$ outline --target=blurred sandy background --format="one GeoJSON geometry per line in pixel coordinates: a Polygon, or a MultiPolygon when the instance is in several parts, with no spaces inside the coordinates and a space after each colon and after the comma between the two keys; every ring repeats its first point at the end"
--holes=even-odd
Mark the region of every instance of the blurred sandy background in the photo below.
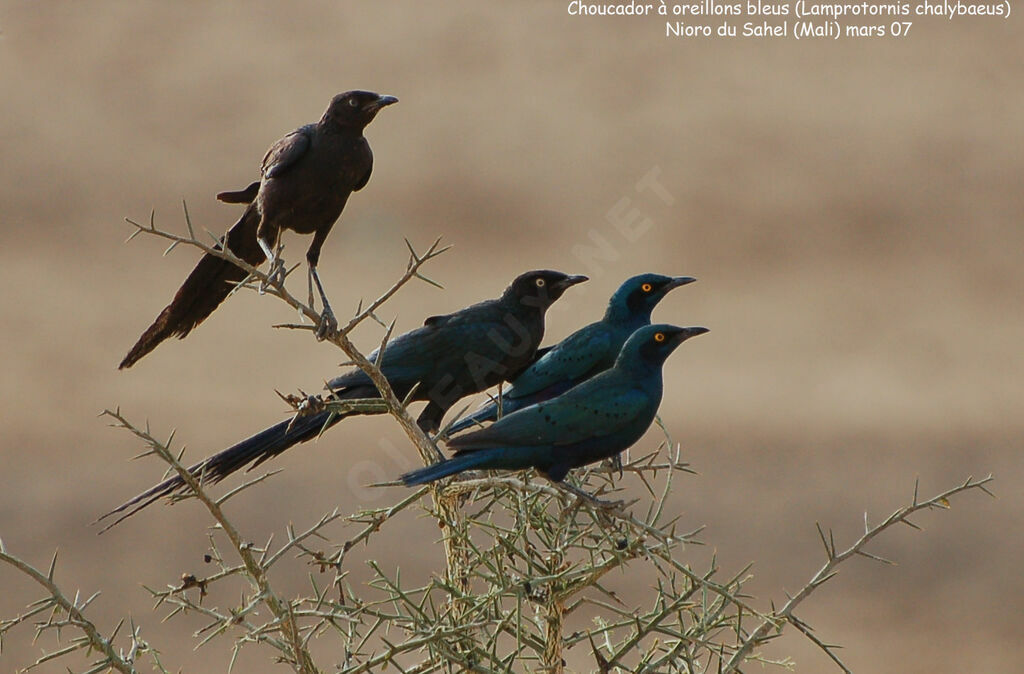
{"type": "MultiPolygon", "coordinates": [[[[691,551],[699,568],[714,550],[725,573],[755,561],[752,589],[765,605],[802,585],[822,562],[813,522],[834,526],[843,542],[858,532],[865,509],[875,521],[910,498],[917,476],[925,494],[992,471],[998,500],[971,495],[916,521],[926,530],[890,532],[872,550],[901,562],[895,569],[855,560],[800,613],[858,672],[1017,672],[1024,654],[1021,438],[1024,431],[1024,190],[1024,86],[1019,20],[919,21],[908,39],[825,42],[668,40],[658,21],[581,19],[566,16],[564,3],[256,3],[247,8],[196,2],[4,2],[0,8],[0,204],[3,341],[0,532],[8,549],[43,566],[59,546],[58,579],[68,588],[104,591],[92,615],[105,629],[130,612],[174,670],[224,672],[231,652],[227,641],[192,652],[193,618],[160,625],[140,584],[160,586],[202,566],[207,519],[197,504],[153,508],[101,538],[86,526],[93,518],[151,483],[163,470],[155,460],[127,461],[140,446],[95,416],[113,405],[165,435],[173,426],[197,459],[281,418],[285,409],[272,390],[314,389],[336,372],[341,354],[301,333],[281,333],[268,326],[293,319],[285,306],[250,293],[233,298],[185,342],[168,342],[127,373],[115,370],[119,359],[170,297],[197,257],[187,249],[161,258],[162,244],[142,236],[127,246],[125,216],[183,230],[182,198],[198,224],[222,232],[240,212],[213,199],[215,192],[248,184],[267,145],[295,126],[318,118],[333,93],[359,86],[399,96],[367,131],[377,162],[369,186],[353,198],[324,250],[322,273],[339,314],[380,293],[404,267],[404,236],[422,248],[440,234],[456,246],[428,270],[447,290],[414,285],[387,307],[401,331],[499,291],[526,268],[553,267],[593,277],[564,298],[548,323],[550,341],[597,317],[620,280],[644,270],[695,275],[701,282],[673,293],[655,312],[659,320],[712,328],[669,360],[663,416],[700,476],[686,478],[673,499],[686,525],[708,525],[705,548],[691,551]],[[651,226],[631,241],[609,222],[608,213],[625,197],[651,226]],[[635,189],[637,181],[656,168],[674,203],[635,189]]],[[[361,485],[397,474],[413,456],[387,419],[357,419],[273,463],[284,472],[232,502],[236,522],[257,542],[332,509],[383,504],[394,492],[366,491],[361,485]]],[[[408,517],[385,559],[428,570],[441,562],[436,528],[408,517]],[[422,542],[423,559],[409,558],[409,540],[422,542]]],[[[25,579],[0,568],[0,615],[10,617],[39,594],[25,579]]],[[[830,671],[831,664],[800,636],[780,640],[773,654],[794,656],[798,672],[830,671]]],[[[38,652],[24,630],[5,644],[0,671],[26,665],[38,652]]],[[[254,651],[243,661],[246,672],[281,671],[254,651]]],[[[290,235],[285,256],[298,262],[309,241],[290,235]]],[[[370,325],[356,335],[368,350],[380,337],[370,325]]],[[[593,665],[580,648],[571,666],[593,665]]]]}

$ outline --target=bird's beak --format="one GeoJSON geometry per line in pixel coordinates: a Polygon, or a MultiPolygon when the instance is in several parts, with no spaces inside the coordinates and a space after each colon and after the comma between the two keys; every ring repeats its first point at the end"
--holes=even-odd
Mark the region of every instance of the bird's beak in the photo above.
{"type": "Polygon", "coordinates": [[[672,277],[674,278],[666,284],[666,290],[670,290],[685,285],[695,282],[697,279],[693,277],[685,276],[672,277]]]}
{"type": "Polygon", "coordinates": [[[688,327],[686,328],[680,328],[678,332],[673,336],[673,340],[678,343],[680,343],[690,338],[709,332],[709,329],[702,327],[688,327]]]}
{"type": "Polygon", "coordinates": [[[398,102],[397,97],[386,95],[381,95],[374,101],[368,103],[363,106],[363,110],[367,112],[371,112],[379,110],[381,108],[398,102]]]}
{"type": "Polygon", "coordinates": [[[582,283],[589,280],[589,277],[582,275],[571,275],[558,282],[558,286],[563,289],[582,283]]]}

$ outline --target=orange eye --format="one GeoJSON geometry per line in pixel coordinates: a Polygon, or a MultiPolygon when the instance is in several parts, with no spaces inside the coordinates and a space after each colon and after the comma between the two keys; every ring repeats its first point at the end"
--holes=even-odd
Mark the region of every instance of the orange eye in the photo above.
{"type": "Polygon", "coordinates": [[[666,337],[665,333],[659,332],[654,335],[654,340],[659,343],[661,343],[665,341],[666,337]]]}
{"type": "Polygon", "coordinates": [[[545,281],[543,278],[540,278],[536,279],[535,283],[537,287],[544,287],[545,285],[545,281]]]}
{"type": "Polygon", "coordinates": [[[644,292],[651,292],[653,288],[651,284],[649,283],[644,283],[641,287],[644,292]]]}

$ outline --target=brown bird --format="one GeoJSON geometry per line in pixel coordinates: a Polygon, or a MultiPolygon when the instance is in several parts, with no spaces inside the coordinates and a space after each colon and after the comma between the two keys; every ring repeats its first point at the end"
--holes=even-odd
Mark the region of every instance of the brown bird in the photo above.
{"type": "MultiPolygon", "coordinates": [[[[222,241],[234,255],[255,267],[271,259],[271,282],[282,282],[284,274],[284,264],[273,252],[283,230],[315,235],[306,253],[311,304],[313,282],[317,287],[323,307],[318,333],[321,338],[335,328],[337,324],[317,272],[321,249],[332,227],[339,217],[351,193],[367,185],[372,170],[373,156],[363,131],[381,108],[396,102],[397,98],[364,91],[351,91],[334,96],[319,122],[300,127],[272,145],[262,161],[261,179],[243,190],[218,194],[220,200],[230,203],[248,203],[246,210],[222,241]]],[[[137,341],[119,365],[120,369],[128,368],[170,336],[182,338],[213,312],[247,274],[242,268],[208,253],[202,257],[169,304],[137,341]]]]}

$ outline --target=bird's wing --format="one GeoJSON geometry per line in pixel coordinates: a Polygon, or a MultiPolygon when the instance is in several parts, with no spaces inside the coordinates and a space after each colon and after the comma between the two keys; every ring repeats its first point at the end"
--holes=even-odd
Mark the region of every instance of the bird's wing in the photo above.
{"type": "Polygon", "coordinates": [[[218,193],[215,197],[219,200],[226,203],[243,203],[248,204],[255,200],[261,184],[260,181],[255,181],[243,190],[235,191],[227,191],[218,193]]]}
{"type": "Polygon", "coordinates": [[[362,189],[368,182],[371,176],[372,170],[372,154],[370,167],[366,171],[364,175],[356,182],[351,191],[358,191],[362,189]]]}
{"type": "Polygon", "coordinates": [[[450,320],[453,316],[453,314],[447,314],[445,315],[439,315],[431,316],[425,319],[423,325],[426,326],[434,327],[442,325],[450,320]]]}
{"type": "Polygon", "coordinates": [[[612,434],[631,424],[650,404],[650,396],[641,389],[592,386],[582,384],[563,396],[519,410],[500,419],[487,428],[449,439],[448,446],[460,452],[478,450],[495,447],[509,447],[545,445],[555,447],[574,444],[599,436],[612,434]]]}
{"type": "Polygon", "coordinates": [[[549,345],[549,346],[538,348],[535,353],[533,363],[535,363],[545,356],[548,353],[554,349],[556,345],[549,345]]]}
{"type": "Polygon", "coordinates": [[[614,356],[608,357],[612,347],[611,339],[606,330],[590,329],[589,326],[571,335],[553,347],[538,360],[515,379],[507,394],[512,399],[529,396],[555,385],[583,379],[596,368],[599,363],[613,362],[614,356]]]}
{"type": "Polygon", "coordinates": [[[452,313],[430,316],[425,319],[423,325],[436,327],[451,322],[456,322],[465,324],[486,323],[500,323],[499,314],[504,315],[501,309],[499,300],[484,300],[452,313]]]}
{"type": "MultiPolygon", "coordinates": [[[[398,382],[413,383],[436,368],[439,361],[452,359],[452,354],[467,353],[473,350],[473,344],[481,345],[494,330],[503,335],[510,329],[503,322],[488,312],[462,310],[453,314],[429,318],[424,326],[398,336],[387,344],[383,360],[383,371],[393,386],[398,382]]],[[[367,384],[371,381],[361,370],[355,369],[330,381],[327,386],[333,390],[367,384]]],[[[368,357],[372,362],[377,362],[378,350],[374,350],[368,357]]]]}
{"type": "MultiPolygon", "coordinates": [[[[330,380],[327,384],[326,388],[333,391],[341,391],[345,389],[359,386],[372,385],[372,380],[360,368],[354,368],[330,380]]],[[[393,349],[396,345],[401,346],[401,342],[409,337],[413,333],[406,333],[388,342],[385,360],[385,364],[391,364],[394,353],[393,349]]],[[[366,358],[372,363],[376,363],[379,353],[379,348],[373,350],[366,358]]]]}
{"type": "Polygon", "coordinates": [[[267,151],[262,163],[262,174],[265,179],[276,177],[293,165],[307,152],[311,144],[311,136],[315,125],[308,125],[299,128],[280,139],[267,151]]]}

